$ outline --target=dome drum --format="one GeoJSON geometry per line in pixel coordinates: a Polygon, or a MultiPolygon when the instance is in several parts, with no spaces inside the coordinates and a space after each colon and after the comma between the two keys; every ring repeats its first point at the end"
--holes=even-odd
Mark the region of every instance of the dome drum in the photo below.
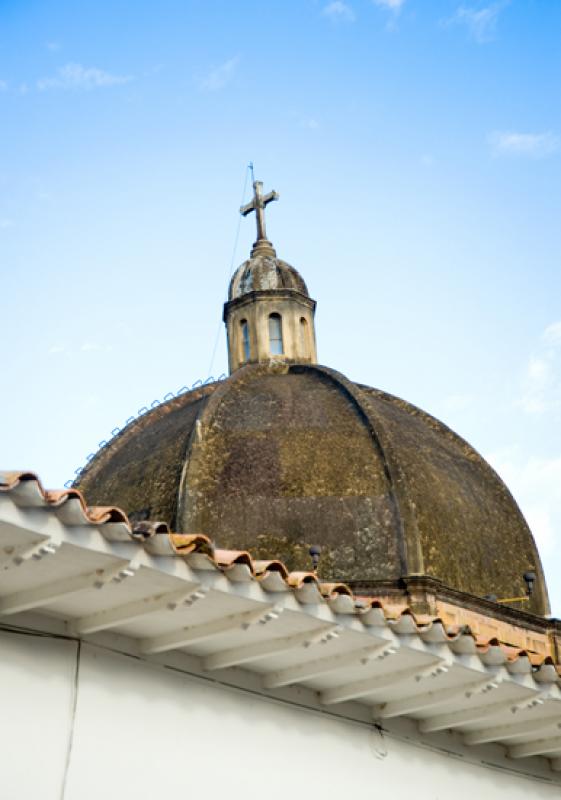
{"type": "Polygon", "coordinates": [[[229,362],[229,368],[231,373],[246,363],[266,363],[273,360],[291,362],[316,363],[317,359],[314,324],[315,301],[304,295],[291,290],[269,290],[271,291],[251,292],[226,304],[224,308],[224,319],[227,331],[229,362]]]}

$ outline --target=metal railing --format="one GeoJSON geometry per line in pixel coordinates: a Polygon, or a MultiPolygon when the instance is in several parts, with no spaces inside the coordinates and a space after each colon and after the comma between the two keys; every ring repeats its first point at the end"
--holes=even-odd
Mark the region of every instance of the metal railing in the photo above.
{"type": "Polygon", "coordinates": [[[161,401],[157,399],[153,400],[149,406],[143,406],[138,410],[136,415],[133,415],[126,419],[122,427],[117,426],[111,430],[110,438],[101,440],[98,444],[96,451],[90,452],[86,457],[86,466],[77,468],[74,472],[75,477],[63,483],[65,488],[71,488],[74,482],[84,471],[87,465],[95,456],[97,452],[108,444],[126,428],[136,422],[148,412],[161,405],[188,392],[211,383],[222,381],[227,377],[224,372],[216,378],[209,376],[206,380],[198,379],[190,386],[185,385],[175,392],[168,392],[161,401]]]}

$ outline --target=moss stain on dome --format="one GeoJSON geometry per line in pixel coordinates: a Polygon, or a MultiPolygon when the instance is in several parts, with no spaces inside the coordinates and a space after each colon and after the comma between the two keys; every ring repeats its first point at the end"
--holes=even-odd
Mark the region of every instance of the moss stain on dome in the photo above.
{"type": "Polygon", "coordinates": [[[89,503],[117,504],[128,513],[164,520],[177,530],[209,534],[220,547],[251,550],[256,557],[283,559],[290,569],[310,568],[308,549],[313,543],[322,546],[322,578],[352,581],[393,580],[418,572],[437,578],[450,587],[477,595],[492,593],[508,596],[524,591],[522,573],[534,568],[539,578],[529,609],[539,614],[548,613],[547,594],[537,551],[531,533],[512,497],[496,473],[464,440],[426,413],[391,395],[347,381],[343,376],[321,367],[285,365],[246,365],[223,383],[211,385],[170,401],[131,425],[95,457],[78,482],[89,503]]]}

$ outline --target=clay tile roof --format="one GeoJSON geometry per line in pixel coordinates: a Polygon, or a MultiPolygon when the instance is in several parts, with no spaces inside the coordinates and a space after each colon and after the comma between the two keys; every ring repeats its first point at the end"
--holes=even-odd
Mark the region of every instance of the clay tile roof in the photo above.
{"type": "Polygon", "coordinates": [[[268,591],[293,591],[300,603],[332,602],[337,613],[357,613],[367,625],[387,624],[399,634],[418,634],[428,641],[448,641],[457,654],[477,653],[488,665],[520,662],[521,668],[526,663],[542,674],[542,681],[556,681],[561,669],[552,656],[513,646],[506,638],[477,636],[467,625],[446,625],[440,617],[416,616],[409,607],[386,604],[379,598],[355,594],[343,583],[324,583],[311,571],[290,572],[284,564],[277,560],[253,559],[249,551],[217,549],[205,534],[187,534],[170,531],[166,523],[154,521],[131,522],[122,510],[109,506],[88,506],[79,490],[46,490],[34,472],[2,471],[0,475],[0,495],[9,495],[17,506],[40,508],[64,517],[67,508],[73,525],[94,525],[111,541],[128,538],[152,553],[196,560],[197,566],[222,571],[232,580],[259,580],[268,591]]]}

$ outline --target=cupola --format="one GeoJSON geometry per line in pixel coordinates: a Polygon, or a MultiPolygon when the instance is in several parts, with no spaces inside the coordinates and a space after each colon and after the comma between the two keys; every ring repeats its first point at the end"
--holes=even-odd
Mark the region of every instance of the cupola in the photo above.
{"type": "Polygon", "coordinates": [[[230,282],[228,300],[225,304],[223,316],[227,331],[230,374],[247,363],[264,363],[279,362],[317,364],[314,318],[316,303],[310,298],[306,284],[298,271],[278,257],[272,243],[266,238],[265,221],[265,208],[268,203],[279,198],[275,191],[263,195],[261,182],[255,180],[253,184],[254,196],[251,202],[239,210],[245,216],[255,210],[257,225],[257,237],[249,258],[236,271],[230,282]]]}

